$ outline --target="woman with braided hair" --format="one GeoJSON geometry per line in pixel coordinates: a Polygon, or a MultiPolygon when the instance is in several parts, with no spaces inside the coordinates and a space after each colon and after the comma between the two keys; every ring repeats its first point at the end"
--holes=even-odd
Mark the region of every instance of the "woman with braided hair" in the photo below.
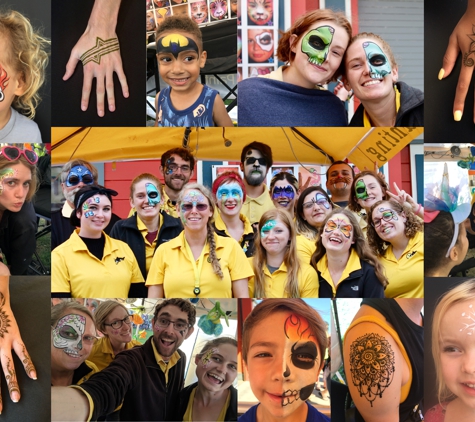
{"type": "Polygon", "coordinates": [[[184,186],[177,201],[177,211],[185,229],[179,236],[160,246],[155,253],[146,282],[148,289],[148,297],[154,298],[191,297],[211,297],[215,298],[248,297],[248,278],[253,275],[252,269],[246,258],[245,254],[235,239],[217,236],[212,226],[215,205],[211,192],[205,187],[197,183],[191,183],[184,186]]]}

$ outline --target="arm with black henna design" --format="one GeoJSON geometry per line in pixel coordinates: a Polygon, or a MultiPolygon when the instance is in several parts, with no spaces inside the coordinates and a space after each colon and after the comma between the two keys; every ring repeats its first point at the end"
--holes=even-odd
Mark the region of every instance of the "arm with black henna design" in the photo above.
{"type": "Polygon", "coordinates": [[[346,334],[344,344],[344,352],[345,370],[348,386],[353,400],[358,410],[366,422],[376,422],[380,421],[399,422],[399,406],[401,394],[401,387],[408,379],[409,371],[397,344],[389,333],[378,325],[368,322],[364,322],[353,327],[346,334]]]}

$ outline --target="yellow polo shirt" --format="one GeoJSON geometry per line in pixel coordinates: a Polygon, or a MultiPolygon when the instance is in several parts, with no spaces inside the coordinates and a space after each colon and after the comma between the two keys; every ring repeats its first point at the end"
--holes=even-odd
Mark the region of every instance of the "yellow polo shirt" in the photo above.
{"type": "Polygon", "coordinates": [[[104,254],[101,261],[89,252],[86,245],[78,235],[80,229],[76,229],[68,240],[52,251],[52,293],[71,293],[72,297],[85,298],[89,297],[104,298],[116,297],[121,298],[127,297],[131,283],[143,283],[144,280],[134,254],[127,244],[119,240],[111,238],[104,233],[105,239],[104,254]]]}
{"type": "MultiPolygon", "coordinates": [[[[230,237],[232,237],[227,230],[227,228],[223,220],[222,219],[219,209],[217,209],[218,211],[213,216],[216,229],[224,231],[230,237]]],[[[240,240],[239,239],[239,243],[242,242],[243,238],[246,234],[253,234],[253,229],[251,224],[249,220],[245,215],[241,213],[239,217],[240,219],[244,224],[244,229],[243,234],[240,240]]]]}
{"type": "Polygon", "coordinates": [[[297,233],[296,239],[296,243],[297,253],[301,261],[310,265],[312,255],[316,250],[316,240],[314,241],[309,239],[303,235],[297,233]]]}
{"type": "MultiPolygon", "coordinates": [[[[109,337],[104,336],[99,339],[94,345],[92,350],[88,358],[88,360],[94,363],[97,367],[100,372],[109,365],[113,361],[115,357],[114,353],[109,337]]],[[[138,340],[132,340],[126,344],[126,350],[138,346],[142,345],[138,340]]]]}
{"type": "Polygon", "coordinates": [[[275,208],[268,189],[265,185],[265,190],[260,196],[256,198],[252,198],[247,195],[242,208],[240,212],[247,217],[251,224],[258,222],[263,214],[267,211],[275,208]]]}
{"type": "Polygon", "coordinates": [[[154,241],[151,243],[145,238],[148,233],[148,229],[137,214],[137,227],[141,233],[143,237],[145,245],[146,263],[146,273],[148,274],[151,264],[152,260],[155,250],[159,232],[163,221],[159,213],[159,221],[158,225],[157,234],[154,241]]]}
{"type": "MultiPolygon", "coordinates": [[[[287,292],[285,292],[285,286],[287,282],[287,268],[284,262],[272,275],[266,265],[264,265],[265,287],[265,298],[288,298],[289,296],[287,292]]],[[[318,275],[314,268],[304,262],[300,262],[301,266],[298,276],[299,293],[301,298],[318,298],[319,284],[318,275]]],[[[254,297],[254,277],[251,277],[248,282],[249,294],[250,299],[254,297]]],[[[253,258],[248,258],[249,262],[252,263],[253,258]]]]}
{"type": "Polygon", "coordinates": [[[424,251],[423,246],[424,240],[423,232],[417,232],[415,236],[410,239],[406,248],[398,260],[393,253],[392,245],[389,246],[385,252],[384,256],[378,258],[384,267],[389,283],[385,290],[385,296],[388,298],[424,298],[424,251]]]}
{"type": "MultiPolygon", "coordinates": [[[[192,263],[186,251],[185,242],[185,235],[183,231],[179,236],[159,246],[153,258],[152,263],[146,282],[147,286],[163,284],[165,298],[174,298],[195,297],[193,292],[195,285],[195,276],[192,263]]],[[[214,273],[209,257],[209,245],[204,246],[206,247],[203,259],[207,260],[203,264],[200,279],[200,286],[201,292],[197,297],[218,298],[232,298],[232,282],[243,279],[247,279],[252,276],[253,272],[241,247],[234,239],[215,235],[216,253],[224,276],[221,280],[218,275],[214,273]]],[[[195,263],[199,269],[199,258],[195,263]]]]}

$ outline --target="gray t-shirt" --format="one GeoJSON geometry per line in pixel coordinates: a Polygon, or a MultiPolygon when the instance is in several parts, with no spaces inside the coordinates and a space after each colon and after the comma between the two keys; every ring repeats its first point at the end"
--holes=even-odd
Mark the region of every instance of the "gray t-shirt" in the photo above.
{"type": "Polygon", "coordinates": [[[29,142],[34,143],[42,143],[41,136],[38,126],[35,122],[20,114],[15,109],[11,108],[11,115],[10,119],[4,128],[0,129],[0,141],[19,143],[29,142]]]}

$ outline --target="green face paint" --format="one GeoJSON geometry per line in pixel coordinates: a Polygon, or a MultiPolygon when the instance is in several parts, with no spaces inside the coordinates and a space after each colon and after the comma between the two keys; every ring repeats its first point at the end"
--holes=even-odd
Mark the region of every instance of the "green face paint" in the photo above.
{"type": "Polygon", "coordinates": [[[329,52],[329,48],[333,38],[333,35],[335,31],[333,27],[324,25],[310,31],[303,37],[301,47],[302,52],[308,56],[308,60],[311,64],[322,65],[325,61],[329,52]]]}
{"type": "Polygon", "coordinates": [[[363,45],[365,52],[368,64],[370,68],[370,77],[373,79],[381,79],[386,76],[391,74],[391,67],[390,62],[380,47],[376,44],[372,42],[364,42],[363,45]]]}
{"type": "Polygon", "coordinates": [[[366,188],[366,186],[363,179],[358,179],[355,185],[355,194],[357,199],[361,199],[363,200],[367,199],[369,195],[368,194],[366,188]]]}
{"type": "Polygon", "coordinates": [[[262,227],[260,233],[263,238],[265,237],[269,234],[270,230],[276,226],[277,222],[274,220],[268,220],[262,227]]]}

